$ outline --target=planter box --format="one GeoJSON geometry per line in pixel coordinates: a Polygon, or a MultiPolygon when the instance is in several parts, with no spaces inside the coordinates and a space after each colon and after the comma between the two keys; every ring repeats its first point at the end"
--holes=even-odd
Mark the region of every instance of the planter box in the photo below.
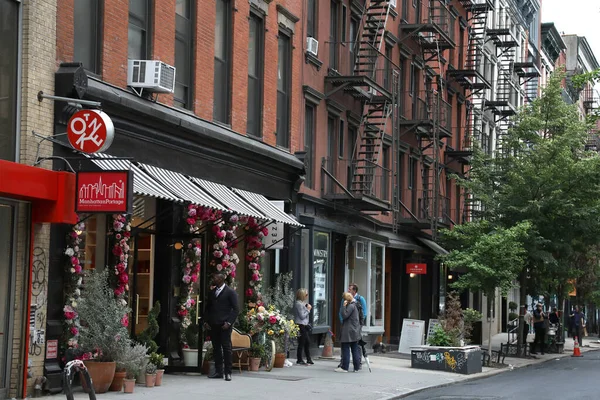
{"type": "Polygon", "coordinates": [[[411,367],[415,368],[448,372],[468,375],[482,372],[481,349],[477,346],[451,347],[421,346],[411,348],[411,367]]]}

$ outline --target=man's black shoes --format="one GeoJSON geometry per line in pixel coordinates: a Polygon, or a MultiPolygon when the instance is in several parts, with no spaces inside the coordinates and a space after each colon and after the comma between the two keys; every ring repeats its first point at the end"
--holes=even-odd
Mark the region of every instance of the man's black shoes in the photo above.
{"type": "Polygon", "coordinates": [[[216,372],[208,376],[208,378],[213,379],[221,379],[223,378],[223,374],[217,373],[216,372]]]}
{"type": "Polygon", "coordinates": [[[225,380],[227,381],[231,381],[231,374],[225,374],[225,380]]]}

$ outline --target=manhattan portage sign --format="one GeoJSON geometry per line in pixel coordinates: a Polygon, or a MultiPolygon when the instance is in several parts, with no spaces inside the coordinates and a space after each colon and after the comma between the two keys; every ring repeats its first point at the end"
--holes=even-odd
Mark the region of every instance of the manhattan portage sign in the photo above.
{"type": "Polygon", "coordinates": [[[80,110],[69,119],[67,126],[67,135],[69,142],[74,149],[86,153],[94,153],[106,151],[110,146],[114,138],[114,126],[109,116],[104,112],[97,110],[80,110]]]}

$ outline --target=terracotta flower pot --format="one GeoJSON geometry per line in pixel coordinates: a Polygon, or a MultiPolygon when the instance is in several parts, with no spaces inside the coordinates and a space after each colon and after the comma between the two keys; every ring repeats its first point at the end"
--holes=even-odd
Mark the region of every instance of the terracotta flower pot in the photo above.
{"type": "Polygon", "coordinates": [[[109,388],[109,391],[121,391],[123,387],[123,382],[127,373],[124,371],[116,371],[113,378],[112,382],[109,388]]]}
{"type": "Polygon", "coordinates": [[[158,369],[156,373],[155,386],[161,386],[162,384],[162,380],[164,373],[164,369],[158,369]]]}
{"type": "Polygon", "coordinates": [[[203,362],[201,373],[204,375],[209,375],[210,373],[211,365],[211,361],[205,360],[203,362]]]}
{"type": "Polygon", "coordinates": [[[249,359],[250,366],[249,364],[249,371],[258,371],[260,366],[261,358],[251,357],[249,359]]]}
{"type": "Polygon", "coordinates": [[[84,363],[90,375],[95,393],[99,394],[102,393],[106,393],[111,385],[115,374],[116,362],[100,362],[96,361],[86,360],[84,363]]]}
{"type": "Polygon", "coordinates": [[[135,384],[136,379],[124,379],[123,382],[123,389],[124,393],[132,393],[134,392],[135,384]]]}
{"type": "Polygon", "coordinates": [[[275,356],[274,367],[277,368],[283,368],[284,366],[285,361],[286,357],[285,353],[276,353],[275,356]]]}
{"type": "Polygon", "coordinates": [[[154,387],[155,385],[156,378],[156,374],[145,374],[145,379],[146,387],[154,387]]]}

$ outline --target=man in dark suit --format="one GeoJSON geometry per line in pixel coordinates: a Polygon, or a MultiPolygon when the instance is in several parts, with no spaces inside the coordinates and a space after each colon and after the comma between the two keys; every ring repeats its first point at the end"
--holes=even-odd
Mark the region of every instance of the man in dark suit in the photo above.
{"type": "Polygon", "coordinates": [[[231,381],[232,363],[232,345],[231,340],[232,328],[239,312],[237,293],[225,284],[225,275],[218,273],[213,276],[213,283],[215,287],[209,294],[207,308],[207,328],[210,329],[210,335],[214,352],[215,372],[208,378],[223,378],[224,375],[226,381],[231,381]]]}

